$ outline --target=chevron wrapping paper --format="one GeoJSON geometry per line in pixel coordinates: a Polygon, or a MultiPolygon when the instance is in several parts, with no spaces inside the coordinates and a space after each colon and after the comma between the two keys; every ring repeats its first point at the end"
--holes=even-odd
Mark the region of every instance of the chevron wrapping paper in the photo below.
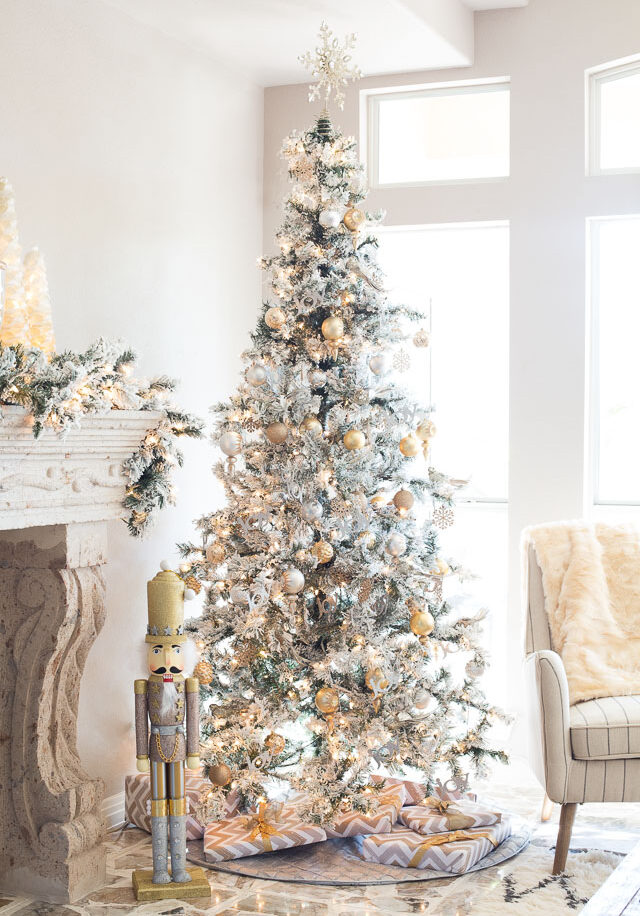
{"type": "MultiPolygon", "coordinates": [[[[134,775],[126,775],[125,780],[125,818],[129,821],[147,832],[151,832],[150,804],[151,796],[149,773],[139,773],[134,775]]],[[[185,795],[187,799],[187,840],[201,839],[205,830],[193,813],[200,800],[201,793],[211,787],[209,781],[201,776],[185,772],[185,795]]]]}
{"type": "Polygon", "coordinates": [[[203,853],[208,862],[217,862],[245,857],[324,841],[327,837],[325,830],[318,826],[304,824],[299,821],[294,808],[284,806],[279,816],[263,819],[260,823],[257,815],[238,815],[229,819],[208,824],[204,832],[203,853]]]}
{"type": "Polygon", "coordinates": [[[392,777],[388,777],[373,775],[371,778],[372,783],[376,785],[382,782],[388,787],[402,785],[405,791],[404,805],[419,805],[427,795],[427,790],[426,786],[418,782],[392,777]]]}
{"type": "Polygon", "coordinates": [[[432,869],[452,874],[464,874],[512,833],[509,819],[505,819],[498,824],[473,830],[457,831],[432,835],[428,837],[396,824],[388,834],[357,837],[356,844],[365,860],[382,864],[423,869],[432,869]]]}
{"type": "Polygon", "coordinates": [[[435,799],[438,804],[429,805],[430,799],[426,799],[421,805],[403,807],[399,814],[398,823],[423,835],[439,834],[448,831],[469,829],[495,825],[501,821],[502,815],[498,812],[492,811],[483,806],[466,799],[448,803],[435,799]]]}
{"type": "Polygon", "coordinates": [[[385,788],[376,796],[380,804],[377,810],[369,815],[354,811],[342,814],[329,826],[325,825],[327,838],[350,837],[372,834],[384,834],[389,832],[398,819],[398,815],[405,801],[405,790],[403,784],[394,784],[385,788]]]}

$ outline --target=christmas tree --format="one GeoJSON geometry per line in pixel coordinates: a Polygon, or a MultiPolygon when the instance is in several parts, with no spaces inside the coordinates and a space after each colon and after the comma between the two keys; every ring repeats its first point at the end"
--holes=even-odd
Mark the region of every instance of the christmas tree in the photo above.
{"type": "MultiPolygon", "coordinates": [[[[205,807],[209,816],[223,817],[225,798],[233,788],[244,811],[263,799],[274,777],[306,793],[306,816],[325,822],[348,810],[370,811],[376,804],[371,772],[402,773],[408,767],[420,769],[427,784],[453,776],[460,784],[489,757],[504,757],[488,745],[488,730],[496,714],[476,682],[487,661],[478,640],[482,612],[463,618],[446,597],[457,566],[440,556],[434,517],[451,508],[458,484],[425,462],[435,430],[428,407],[416,406],[388,374],[394,348],[409,335],[417,348],[428,345],[427,333],[411,324],[422,316],[386,300],[383,277],[376,263],[376,239],[368,230],[381,216],[364,213],[365,181],[354,142],[332,126],[325,110],[314,128],[287,138],[283,149],[292,186],[277,240],[281,253],[261,263],[270,276],[271,292],[245,355],[244,380],[228,403],[216,405],[216,440],[224,456],[215,469],[226,491],[227,507],[201,518],[202,545],[182,544],[184,578],[192,585],[207,584],[203,617],[191,623],[203,657],[196,669],[203,689],[202,757],[213,786],[205,807]],[[455,676],[448,662],[450,651],[467,661],[455,676]]],[[[353,38],[339,48],[324,26],[311,95],[338,93],[352,74],[348,54],[353,38]]]]}

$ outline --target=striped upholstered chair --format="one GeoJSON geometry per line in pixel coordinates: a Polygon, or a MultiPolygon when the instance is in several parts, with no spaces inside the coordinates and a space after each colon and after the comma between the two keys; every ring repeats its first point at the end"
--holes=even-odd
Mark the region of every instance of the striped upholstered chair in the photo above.
{"type": "Polygon", "coordinates": [[[640,695],[607,697],[570,704],[567,680],[561,658],[553,649],[545,608],[542,574],[533,547],[529,546],[527,557],[526,659],[530,730],[530,763],[549,800],[562,805],[553,872],[559,875],[565,867],[577,805],[588,802],[640,802],[640,695]]]}

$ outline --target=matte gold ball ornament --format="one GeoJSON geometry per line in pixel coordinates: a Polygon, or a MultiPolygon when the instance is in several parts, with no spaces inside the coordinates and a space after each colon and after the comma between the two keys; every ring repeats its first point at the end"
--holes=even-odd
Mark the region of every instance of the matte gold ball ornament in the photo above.
{"type": "Polygon", "coordinates": [[[323,321],[321,328],[322,333],[325,339],[329,341],[338,341],[344,336],[344,322],[337,316],[330,316],[323,321]]]}
{"type": "Polygon", "coordinates": [[[280,307],[271,307],[266,311],[264,320],[268,327],[274,330],[278,330],[282,328],[286,322],[286,313],[280,307]]]}
{"type": "Polygon", "coordinates": [[[287,439],[288,433],[288,428],[283,422],[274,422],[265,428],[265,435],[269,442],[273,444],[282,444],[287,439]]]}
{"type": "Polygon", "coordinates": [[[319,564],[324,564],[329,562],[334,556],[334,551],[332,546],[327,542],[322,540],[315,542],[311,549],[311,552],[317,560],[319,564]]]}
{"type": "Polygon", "coordinates": [[[393,496],[393,503],[396,509],[408,511],[414,506],[414,496],[410,491],[402,489],[393,496]]]}
{"type": "Polygon", "coordinates": [[[338,693],[334,688],[324,687],[318,690],[315,696],[315,705],[322,714],[330,715],[336,712],[339,707],[339,697],[338,693]]]}
{"type": "Polygon", "coordinates": [[[343,221],[346,227],[351,231],[358,231],[364,223],[366,219],[366,214],[359,208],[355,207],[351,207],[344,213],[343,221]]]}
{"type": "Polygon", "coordinates": [[[200,660],[195,666],[193,670],[193,676],[197,678],[200,684],[204,686],[208,685],[212,682],[214,673],[213,666],[205,660],[200,660]]]}
{"type": "Polygon", "coordinates": [[[434,618],[428,610],[423,610],[421,611],[415,611],[410,618],[410,627],[413,633],[418,636],[427,636],[431,634],[435,626],[434,618]]]}
{"type": "Polygon", "coordinates": [[[225,551],[223,545],[218,542],[214,542],[206,547],[205,554],[206,560],[213,565],[219,565],[225,560],[225,551]]]}
{"type": "Polygon", "coordinates": [[[401,439],[399,443],[399,448],[404,457],[414,457],[420,453],[422,446],[420,440],[412,434],[409,434],[401,439]]]}
{"type": "Polygon", "coordinates": [[[343,437],[343,443],[348,450],[358,450],[364,447],[366,443],[366,438],[363,432],[356,430],[348,430],[343,437]]]}
{"type": "Polygon", "coordinates": [[[208,768],[208,778],[212,784],[221,787],[225,786],[230,782],[232,775],[231,769],[225,764],[217,764],[208,768]]]}
{"type": "Polygon", "coordinates": [[[286,743],[285,738],[281,735],[272,731],[265,739],[265,745],[272,755],[278,755],[284,750],[286,743]]]}
{"type": "Polygon", "coordinates": [[[323,430],[322,425],[316,416],[306,416],[303,420],[300,426],[300,431],[311,435],[315,438],[322,436],[323,430]]]}

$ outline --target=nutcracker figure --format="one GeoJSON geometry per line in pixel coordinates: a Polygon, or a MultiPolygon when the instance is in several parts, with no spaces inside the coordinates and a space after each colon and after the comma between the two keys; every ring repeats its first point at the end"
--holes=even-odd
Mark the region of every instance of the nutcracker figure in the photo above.
{"type": "MultiPolygon", "coordinates": [[[[151,818],[153,871],[150,882],[154,885],[171,885],[171,896],[176,896],[174,888],[178,884],[189,888],[190,893],[177,896],[193,896],[194,889],[189,886],[196,869],[186,869],[186,826],[185,765],[190,769],[199,769],[199,684],[196,678],[184,677],[185,661],[184,607],[185,587],[183,580],[173,571],[164,568],[147,584],[148,624],[146,637],[149,678],[134,681],[137,768],[141,773],[150,771],[151,789],[151,818]],[[168,867],[169,849],[171,860],[171,874],[168,867]]],[[[149,872],[135,871],[134,886],[139,899],[159,899],[160,893],[141,895],[149,872]]],[[[207,893],[210,886],[204,878],[207,893]]]]}

